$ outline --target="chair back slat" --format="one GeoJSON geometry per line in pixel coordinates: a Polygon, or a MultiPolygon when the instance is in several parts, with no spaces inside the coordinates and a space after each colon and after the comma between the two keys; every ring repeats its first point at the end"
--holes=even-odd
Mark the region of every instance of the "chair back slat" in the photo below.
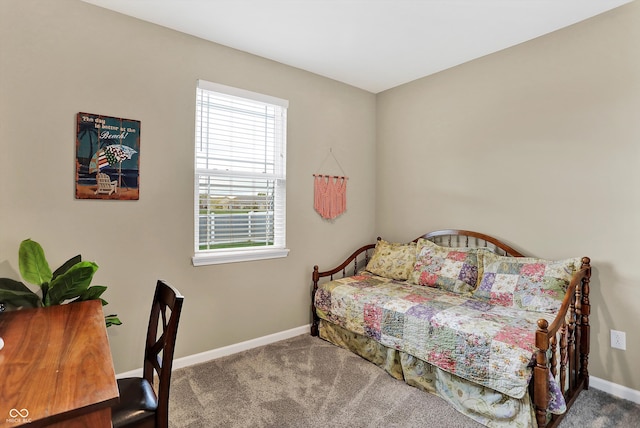
{"type": "Polygon", "coordinates": [[[184,298],[179,291],[162,280],[158,280],[152,305],[146,341],[143,372],[143,376],[150,384],[154,385],[154,376],[158,377],[157,390],[158,406],[156,414],[156,426],[166,428],[168,423],[168,406],[171,374],[178,324],[181,313],[184,298]]]}

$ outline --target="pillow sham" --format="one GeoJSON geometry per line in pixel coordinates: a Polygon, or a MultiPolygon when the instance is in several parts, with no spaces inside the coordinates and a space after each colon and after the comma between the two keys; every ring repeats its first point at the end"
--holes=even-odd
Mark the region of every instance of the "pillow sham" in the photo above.
{"type": "Polygon", "coordinates": [[[466,247],[454,248],[441,246],[421,237],[417,242],[416,251],[416,261],[411,276],[411,282],[419,285],[435,287],[460,294],[470,293],[477,287],[479,269],[477,253],[478,249],[466,247]]]}
{"type": "Polygon", "coordinates": [[[533,258],[501,256],[487,251],[480,251],[479,256],[483,267],[479,285],[473,293],[474,297],[488,301],[492,304],[522,309],[535,312],[556,313],[560,307],[573,274],[581,267],[581,258],[576,258],[554,261],[533,258]]]}
{"type": "Polygon", "coordinates": [[[406,244],[400,243],[390,243],[384,240],[380,239],[376,244],[373,254],[366,267],[367,271],[373,274],[387,278],[399,280],[407,280],[412,270],[415,263],[416,253],[416,242],[411,242],[406,244]]]}

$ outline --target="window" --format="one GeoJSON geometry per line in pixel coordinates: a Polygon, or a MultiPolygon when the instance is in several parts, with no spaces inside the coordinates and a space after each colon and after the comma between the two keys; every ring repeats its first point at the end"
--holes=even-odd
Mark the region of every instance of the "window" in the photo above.
{"type": "Polygon", "coordinates": [[[285,100],[199,80],[196,99],[195,171],[195,253],[192,264],[197,265],[285,257],[288,253],[285,243],[286,157],[286,117],[288,104],[285,100]]]}

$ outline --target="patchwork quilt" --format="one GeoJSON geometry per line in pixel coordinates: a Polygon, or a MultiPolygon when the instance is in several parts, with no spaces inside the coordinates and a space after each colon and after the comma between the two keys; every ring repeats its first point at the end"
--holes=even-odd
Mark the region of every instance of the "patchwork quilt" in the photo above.
{"type": "Polygon", "coordinates": [[[527,391],[529,381],[532,375],[531,361],[535,350],[535,334],[538,319],[544,317],[551,323],[553,315],[526,311],[498,305],[435,288],[422,286],[368,274],[363,274],[335,280],[320,285],[315,296],[316,311],[319,317],[351,331],[373,339],[386,346],[405,352],[469,381],[490,388],[514,398],[522,398],[527,391]]]}

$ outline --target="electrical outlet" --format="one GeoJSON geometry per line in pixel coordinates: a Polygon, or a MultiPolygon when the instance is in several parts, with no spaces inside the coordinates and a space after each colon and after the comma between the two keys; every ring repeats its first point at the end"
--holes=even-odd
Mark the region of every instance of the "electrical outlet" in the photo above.
{"type": "Polygon", "coordinates": [[[626,333],[621,331],[611,330],[611,347],[617,349],[626,350],[626,333]]]}

